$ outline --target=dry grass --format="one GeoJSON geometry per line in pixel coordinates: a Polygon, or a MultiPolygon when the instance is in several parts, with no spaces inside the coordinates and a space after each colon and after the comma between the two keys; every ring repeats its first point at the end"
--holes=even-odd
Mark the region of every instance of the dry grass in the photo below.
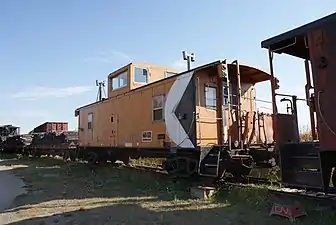
{"type": "Polygon", "coordinates": [[[299,129],[300,135],[300,141],[312,141],[312,134],[311,130],[308,126],[304,126],[299,129]]]}
{"type": "MultiPolygon", "coordinates": [[[[8,224],[88,224],[195,224],[287,224],[286,219],[268,216],[270,206],[274,199],[269,198],[265,189],[242,188],[223,189],[210,201],[191,199],[187,190],[190,185],[186,182],[173,182],[163,175],[136,171],[130,169],[107,166],[93,169],[84,164],[74,163],[66,163],[60,160],[50,159],[35,159],[23,158],[19,160],[2,162],[14,172],[23,178],[27,185],[28,192],[18,197],[12,207],[0,215],[8,220],[8,224]]],[[[328,211],[317,212],[312,209],[308,212],[309,217],[300,219],[299,224],[336,224],[331,222],[335,216],[328,211]]]]}
{"type": "Polygon", "coordinates": [[[162,166],[162,164],[165,159],[163,158],[138,158],[140,159],[136,159],[132,160],[132,164],[136,165],[151,166],[162,166]]]}

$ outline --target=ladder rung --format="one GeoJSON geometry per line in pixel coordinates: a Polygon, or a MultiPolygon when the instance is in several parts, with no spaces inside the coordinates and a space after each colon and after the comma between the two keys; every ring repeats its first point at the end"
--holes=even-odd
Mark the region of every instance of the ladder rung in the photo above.
{"type": "Polygon", "coordinates": [[[210,167],[217,167],[217,164],[205,164],[205,166],[210,167]]]}
{"type": "Polygon", "coordinates": [[[210,177],[217,177],[217,175],[213,175],[200,173],[201,176],[210,177]]]}

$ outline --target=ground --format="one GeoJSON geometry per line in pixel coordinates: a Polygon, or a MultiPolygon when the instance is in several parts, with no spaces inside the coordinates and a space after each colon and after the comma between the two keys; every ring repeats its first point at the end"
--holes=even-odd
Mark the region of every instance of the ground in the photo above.
{"type": "MultiPolygon", "coordinates": [[[[270,224],[274,225],[283,224],[290,224],[287,219],[275,216],[269,216],[270,208],[276,198],[268,195],[266,190],[261,188],[229,189],[222,189],[212,200],[202,200],[192,199],[188,190],[190,183],[186,181],[175,182],[163,175],[124,168],[109,166],[91,168],[86,164],[75,162],[64,162],[58,159],[43,158],[39,159],[22,158],[17,160],[5,160],[1,163],[3,168],[9,169],[22,178],[26,185],[27,192],[17,197],[10,208],[0,214],[0,218],[6,221],[2,224],[20,225],[41,224],[98,224],[168,224],[191,224],[195,225],[204,224],[219,224],[223,225],[240,224],[270,224]]],[[[336,215],[331,209],[327,208],[316,207],[316,204],[306,203],[308,217],[297,218],[296,224],[336,224],[336,215]]],[[[0,186],[2,181],[0,176],[0,186]]]]}

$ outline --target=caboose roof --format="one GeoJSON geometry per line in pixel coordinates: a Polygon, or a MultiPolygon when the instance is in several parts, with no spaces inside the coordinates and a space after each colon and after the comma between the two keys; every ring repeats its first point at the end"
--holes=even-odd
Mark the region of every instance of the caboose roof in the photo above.
{"type": "Polygon", "coordinates": [[[270,38],[261,42],[261,47],[269,49],[274,52],[281,54],[282,53],[288,54],[293,56],[305,59],[309,59],[309,51],[307,47],[306,48],[306,43],[305,39],[307,34],[311,31],[322,27],[326,25],[332,24],[336,24],[336,13],[334,13],[314,21],[301,26],[278,35],[270,38]]]}
{"type": "MultiPolygon", "coordinates": [[[[270,80],[271,76],[270,74],[260,69],[244,63],[239,63],[241,79],[241,82],[249,83],[253,83],[253,84],[265,81],[270,80]]],[[[218,65],[223,63],[223,61],[219,60],[191,69],[191,71],[195,71],[204,70],[218,65]]],[[[136,89],[131,90],[128,92],[138,91],[139,89],[146,88],[150,85],[161,82],[163,80],[172,79],[172,78],[186,73],[190,71],[186,71],[176,74],[176,75],[153,82],[148,85],[143,86],[136,89]]],[[[93,105],[101,103],[102,102],[94,102],[81,107],[80,107],[75,110],[75,115],[82,109],[93,105]]],[[[230,63],[228,63],[229,75],[232,71],[236,70],[236,64],[230,63]]],[[[102,101],[108,101],[108,99],[106,99],[102,101]]],[[[116,97],[115,95],[113,98],[116,97]]],[[[120,94],[123,95],[125,94],[120,94]]]]}

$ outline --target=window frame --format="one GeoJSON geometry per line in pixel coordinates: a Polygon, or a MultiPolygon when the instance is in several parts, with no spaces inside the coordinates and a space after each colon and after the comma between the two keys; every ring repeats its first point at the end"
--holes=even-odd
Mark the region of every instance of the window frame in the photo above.
{"type": "Polygon", "coordinates": [[[205,86],[204,91],[204,105],[206,109],[212,110],[216,110],[217,108],[217,88],[213,86],[205,86]],[[207,98],[207,93],[210,92],[206,90],[210,88],[215,90],[214,92],[215,94],[214,99],[215,105],[209,105],[208,106],[207,101],[209,98],[207,98]]]}
{"type": "Polygon", "coordinates": [[[224,87],[226,87],[226,83],[224,83],[223,86],[223,105],[226,106],[229,104],[229,99],[230,101],[230,105],[234,104],[233,103],[233,97],[234,97],[236,96],[232,94],[232,85],[230,82],[229,89],[230,96],[229,97],[228,94],[227,89],[224,87]],[[230,97],[230,100],[229,98],[230,97]]]}
{"type": "Polygon", "coordinates": [[[111,89],[112,91],[128,86],[128,82],[129,76],[128,70],[124,71],[115,76],[114,76],[110,78],[111,80],[111,89]],[[122,81],[121,77],[124,76],[126,77],[126,81],[125,84],[121,85],[120,84],[121,79],[122,81]],[[116,78],[117,79],[118,85],[116,88],[114,88],[113,83],[113,82],[116,78]]]}
{"type": "Polygon", "coordinates": [[[87,119],[87,129],[89,130],[93,130],[93,112],[89,112],[87,116],[88,116],[87,119]]]}
{"type": "Polygon", "coordinates": [[[165,95],[163,94],[158,95],[152,96],[152,121],[155,122],[159,122],[164,121],[164,111],[165,99],[165,95]],[[162,105],[158,107],[154,107],[154,99],[160,97],[161,99],[162,105]],[[155,120],[154,116],[154,112],[158,110],[162,110],[161,117],[161,119],[159,119],[155,120]]]}
{"type": "MultiPolygon", "coordinates": [[[[204,94],[204,104],[205,108],[206,108],[210,110],[216,110],[217,108],[217,87],[209,85],[205,85],[204,94]],[[208,106],[207,101],[209,98],[207,98],[207,88],[211,88],[215,90],[215,105],[209,105],[208,106]]],[[[229,103],[229,97],[226,90],[226,86],[224,83],[223,88],[223,106],[227,106],[229,103]]],[[[236,96],[232,94],[232,85],[229,86],[230,98],[230,105],[234,104],[233,103],[233,97],[235,97],[236,96]]]]}
{"type": "Polygon", "coordinates": [[[133,69],[133,81],[134,83],[143,84],[148,84],[149,76],[149,69],[145,67],[134,66],[133,69]],[[146,82],[142,82],[136,81],[136,69],[141,69],[142,71],[146,70],[147,72],[146,78],[146,82]]]}

